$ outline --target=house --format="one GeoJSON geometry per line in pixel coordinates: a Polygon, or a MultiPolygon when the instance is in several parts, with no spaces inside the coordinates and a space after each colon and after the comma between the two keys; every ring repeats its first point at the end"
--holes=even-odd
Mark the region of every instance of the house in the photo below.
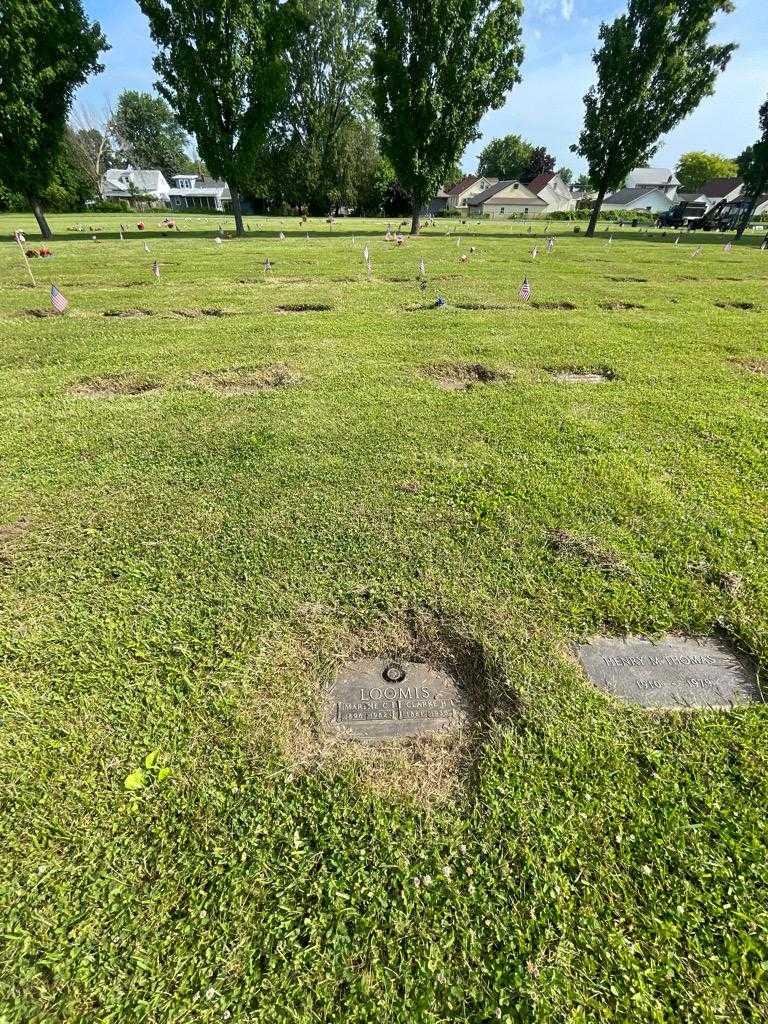
{"type": "Polygon", "coordinates": [[[527,217],[540,215],[547,212],[547,203],[518,180],[497,181],[481,192],[466,200],[469,216],[474,217],[487,216],[493,218],[520,215],[527,217]]]}
{"type": "Polygon", "coordinates": [[[130,203],[135,202],[139,203],[164,206],[168,204],[170,187],[161,170],[147,170],[135,169],[128,165],[125,169],[115,168],[108,169],[102,177],[100,188],[101,195],[104,200],[121,200],[130,203]]]}
{"type": "Polygon", "coordinates": [[[547,172],[539,175],[526,184],[527,189],[544,201],[547,205],[546,214],[562,211],[569,211],[575,209],[576,201],[569,187],[556,172],[547,172]]]}
{"type": "Polygon", "coordinates": [[[743,190],[744,184],[743,179],[736,177],[712,178],[702,186],[697,195],[697,201],[706,203],[708,209],[722,201],[730,203],[738,199],[743,190]]]}
{"type": "Polygon", "coordinates": [[[654,187],[663,191],[669,199],[674,200],[681,183],[671,168],[638,167],[633,169],[629,174],[625,182],[625,188],[654,187]]]}
{"type": "Polygon", "coordinates": [[[169,201],[173,210],[198,209],[203,208],[221,211],[225,210],[231,201],[231,197],[228,185],[222,181],[208,178],[195,174],[184,173],[171,176],[173,184],[169,191],[169,201]]]}
{"type": "Polygon", "coordinates": [[[625,187],[606,197],[602,205],[602,209],[608,211],[647,211],[655,213],[667,212],[675,203],[675,198],[669,196],[666,190],[657,186],[638,186],[634,187],[625,187]]]}
{"type": "Polygon", "coordinates": [[[439,191],[429,207],[429,212],[433,214],[452,209],[466,210],[468,199],[482,192],[499,180],[477,175],[467,175],[451,186],[446,186],[439,191]]]}

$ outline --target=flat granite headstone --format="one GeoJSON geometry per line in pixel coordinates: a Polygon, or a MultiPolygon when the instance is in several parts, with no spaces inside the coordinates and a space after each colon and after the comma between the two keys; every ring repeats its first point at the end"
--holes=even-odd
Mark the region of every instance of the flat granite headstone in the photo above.
{"type": "Polygon", "coordinates": [[[658,643],[639,637],[617,638],[603,637],[575,647],[577,656],[592,682],[601,690],[628,702],[646,707],[674,709],[689,708],[728,708],[762,701],[754,665],[722,640],[672,637],[658,643]]]}
{"type": "Polygon", "coordinates": [[[446,674],[423,664],[382,659],[359,659],[342,666],[328,691],[326,706],[326,722],[332,730],[348,738],[370,741],[432,735],[461,727],[469,718],[468,702],[456,681],[446,674]]]}

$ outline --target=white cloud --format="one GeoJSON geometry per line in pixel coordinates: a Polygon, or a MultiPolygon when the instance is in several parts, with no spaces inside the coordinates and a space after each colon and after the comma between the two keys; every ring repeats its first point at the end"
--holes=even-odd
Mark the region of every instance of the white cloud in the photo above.
{"type": "Polygon", "coordinates": [[[574,0],[561,0],[561,10],[562,16],[567,22],[571,19],[574,9],[574,0]]]}

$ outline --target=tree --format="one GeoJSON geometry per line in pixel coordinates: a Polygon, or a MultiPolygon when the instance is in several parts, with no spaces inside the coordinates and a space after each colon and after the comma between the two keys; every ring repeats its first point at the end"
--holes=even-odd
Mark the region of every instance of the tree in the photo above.
{"type": "Polygon", "coordinates": [[[314,212],[325,212],[342,202],[347,206],[350,189],[370,160],[378,159],[378,147],[373,122],[370,89],[370,42],[373,15],[372,0],[304,0],[299,20],[285,48],[289,79],[286,102],[259,158],[262,168],[263,185],[269,194],[297,206],[307,206],[314,212]],[[370,151],[365,140],[371,141],[370,151]]]}
{"type": "Polygon", "coordinates": [[[717,75],[727,64],[736,44],[712,44],[707,41],[716,14],[733,10],[732,0],[629,0],[627,11],[610,24],[602,23],[599,34],[603,46],[592,55],[597,69],[597,83],[586,93],[584,127],[572,150],[586,158],[598,193],[586,234],[592,237],[607,189],[619,187],[633,167],[647,162],[658,149],[660,138],[693,110],[704,96],[712,93],[717,75]]]}
{"type": "Polygon", "coordinates": [[[738,169],[736,162],[718,154],[712,154],[701,151],[692,151],[683,154],[678,162],[676,172],[681,184],[682,191],[690,193],[698,191],[704,183],[713,178],[722,177],[732,177],[737,175],[738,169]]]}
{"type": "Polygon", "coordinates": [[[287,75],[284,46],[287,23],[294,16],[291,4],[270,0],[139,0],[139,5],[149,20],[152,38],[161,49],[153,64],[160,77],[157,89],[172,106],[182,127],[195,136],[199,153],[213,174],[228,181],[237,234],[244,235],[240,193],[249,178],[255,156],[264,143],[286,95],[287,75]]]}
{"type": "Polygon", "coordinates": [[[534,152],[534,146],[516,134],[509,135],[493,140],[484,147],[480,154],[478,168],[478,173],[486,177],[494,177],[500,180],[515,180],[522,179],[523,174],[533,158],[534,152]]]}
{"type": "Polygon", "coordinates": [[[57,160],[62,148],[67,119],[75,89],[86,81],[90,74],[104,70],[97,57],[108,45],[98,23],[89,24],[80,0],[4,0],[0,9],[0,179],[9,191],[22,193],[30,204],[44,240],[53,237],[44,215],[41,197],[53,179],[57,160]]]}
{"type": "Polygon", "coordinates": [[[749,149],[749,158],[743,162],[744,192],[744,199],[746,203],[741,221],[738,226],[736,238],[741,238],[753,215],[760,197],[768,188],[768,98],[759,109],[758,119],[761,134],[759,138],[749,149]]]}
{"type": "Polygon", "coordinates": [[[116,143],[118,162],[146,169],[160,169],[167,179],[176,173],[192,170],[192,163],[185,151],[187,136],[171,109],[162,97],[134,90],[124,90],[119,96],[116,106],[109,120],[108,129],[116,143]]]}
{"type": "Polygon", "coordinates": [[[450,167],[461,155],[468,144],[478,138],[477,124],[486,111],[501,106],[506,92],[518,81],[522,50],[519,40],[522,0],[377,0],[377,21],[374,33],[373,65],[375,106],[382,133],[382,149],[395,169],[398,181],[410,195],[412,220],[411,234],[419,234],[421,210],[445,181],[450,167]]]}
{"type": "Polygon", "coordinates": [[[567,167],[560,167],[556,172],[557,174],[566,185],[570,185],[573,179],[573,172],[571,168],[567,167]]]}
{"type": "Polygon", "coordinates": [[[583,173],[576,179],[575,186],[576,188],[583,192],[590,192],[594,191],[594,185],[592,179],[588,174],[583,173]]]}
{"type": "Polygon", "coordinates": [[[521,179],[524,183],[528,183],[541,174],[553,172],[555,167],[555,158],[548,154],[545,147],[536,147],[533,151],[530,158],[525,167],[522,174],[521,179]]]}

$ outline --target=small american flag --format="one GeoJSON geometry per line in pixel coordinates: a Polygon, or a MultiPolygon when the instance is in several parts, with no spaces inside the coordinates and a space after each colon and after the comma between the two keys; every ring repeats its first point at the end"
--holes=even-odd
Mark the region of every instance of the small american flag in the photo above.
{"type": "Polygon", "coordinates": [[[144,244],[144,250],[147,254],[148,253],[151,251],[150,248],[146,242],[144,244]]]}
{"type": "Polygon", "coordinates": [[[539,253],[538,247],[536,246],[535,245],[531,253],[531,257],[534,259],[538,257],[539,253]]]}
{"type": "Polygon", "coordinates": [[[279,234],[279,238],[282,242],[282,240],[285,240],[285,235],[281,230],[279,234]]]}
{"type": "Polygon", "coordinates": [[[703,247],[699,246],[694,251],[692,255],[695,257],[700,256],[702,252],[702,248],[703,247]]]}
{"type": "Polygon", "coordinates": [[[731,242],[725,244],[724,248],[724,252],[731,252],[733,247],[731,242]]]}
{"type": "Polygon", "coordinates": [[[55,285],[52,284],[50,294],[51,304],[56,312],[62,314],[67,310],[69,303],[63,294],[57,289],[55,285]]]}
{"type": "Polygon", "coordinates": [[[419,273],[422,278],[426,276],[424,259],[421,257],[419,265],[419,273]]]}
{"type": "Polygon", "coordinates": [[[608,239],[607,243],[608,245],[612,245],[613,241],[613,236],[611,235],[608,239]]]}
{"type": "Polygon", "coordinates": [[[365,263],[367,264],[370,262],[369,259],[369,253],[368,246],[366,245],[363,252],[363,258],[365,263]]]}
{"type": "Polygon", "coordinates": [[[531,288],[526,275],[519,291],[519,297],[523,302],[527,302],[529,300],[531,293],[531,288]]]}
{"type": "Polygon", "coordinates": [[[269,258],[267,257],[264,261],[263,268],[265,273],[271,271],[272,266],[269,258]]]}
{"type": "Polygon", "coordinates": [[[158,278],[160,277],[160,267],[158,261],[154,259],[152,266],[152,272],[155,277],[158,278]]]}
{"type": "Polygon", "coordinates": [[[548,253],[551,253],[554,249],[554,245],[555,241],[554,237],[550,237],[547,239],[546,248],[548,253]]]}
{"type": "Polygon", "coordinates": [[[768,239],[767,239],[765,240],[764,240],[760,247],[761,251],[765,251],[768,247],[768,239]]]}
{"type": "Polygon", "coordinates": [[[678,235],[675,240],[674,244],[677,245],[679,244],[680,240],[680,236],[678,235]]]}
{"type": "Polygon", "coordinates": [[[26,242],[26,239],[24,235],[21,231],[16,231],[14,236],[17,243],[21,244],[26,242]]]}

